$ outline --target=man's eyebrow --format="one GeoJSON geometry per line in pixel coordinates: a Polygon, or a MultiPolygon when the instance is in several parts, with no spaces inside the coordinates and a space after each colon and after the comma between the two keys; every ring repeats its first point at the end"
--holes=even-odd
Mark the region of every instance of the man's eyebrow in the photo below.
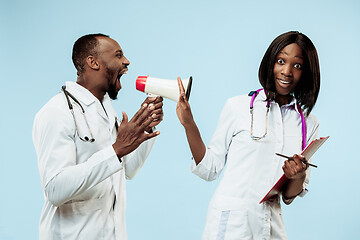
{"type": "Polygon", "coordinates": [[[123,55],[123,51],[121,50],[116,50],[115,53],[119,53],[123,55]]]}

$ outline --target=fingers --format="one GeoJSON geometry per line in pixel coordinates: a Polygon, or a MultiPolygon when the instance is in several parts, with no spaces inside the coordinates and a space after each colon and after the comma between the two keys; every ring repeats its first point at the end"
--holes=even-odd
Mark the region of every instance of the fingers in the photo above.
{"type": "Polygon", "coordinates": [[[179,98],[179,103],[182,104],[180,103],[184,103],[188,104],[188,101],[186,97],[185,90],[184,86],[179,76],[177,79],[180,93],[179,98]]]}
{"type": "MultiPolygon", "coordinates": [[[[141,128],[144,129],[145,129],[149,127],[153,127],[157,125],[162,121],[163,117],[163,113],[161,107],[160,109],[154,110],[153,110],[147,115],[143,114],[138,120],[138,125],[143,127],[141,128]]],[[[151,106],[150,109],[152,109],[151,106]]]]}
{"type": "Polygon", "coordinates": [[[154,106],[150,106],[145,110],[143,111],[141,115],[137,116],[139,117],[132,122],[137,126],[140,127],[140,130],[143,131],[147,128],[154,119],[151,117],[151,113],[154,109],[154,106]]]}
{"type": "Polygon", "coordinates": [[[163,101],[163,99],[160,95],[159,97],[156,97],[154,101],[151,103],[156,104],[163,101]]]}
{"type": "Polygon", "coordinates": [[[148,106],[148,103],[144,102],[147,100],[145,100],[141,107],[135,114],[132,118],[131,121],[135,121],[141,116],[148,106]]]}
{"type": "Polygon", "coordinates": [[[161,97],[149,98],[149,97],[143,102],[142,106],[146,106],[147,105],[152,111],[157,109],[162,108],[163,104],[163,98],[161,97]],[[154,106],[154,108],[151,107],[154,106]]]}
{"type": "Polygon", "coordinates": [[[157,97],[148,97],[144,100],[143,104],[145,104],[145,103],[149,105],[151,103],[152,103],[157,100],[157,97]]]}
{"type": "Polygon", "coordinates": [[[179,88],[180,93],[179,98],[179,102],[183,102],[187,103],[187,100],[184,87],[180,77],[178,77],[177,80],[179,88]]]}
{"type": "Polygon", "coordinates": [[[185,90],[182,82],[180,77],[177,77],[177,80],[180,92],[180,95],[186,92],[185,91],[185,90]]]}
{"type": "Polygon", "coordinates": [[[122,122],[127,123],[128,121],[128,117],[126,113],[124,112],[122,112],[122,119],[121,123],[124,123],[122,122]]]}
{"type": "Polygon", "coordinates": [[[163,98],[161,97],[147,97],[142,104],[141,108],[137,111],[129,123],[131,124],[133,129],[140,133],[144,132],[146,129],[150,129],[155,126],[159,124],[162,121],[163,117],[163,112],[162,108],[163,104],[163,98]]]}
{"type": "Polygon", "coordinates": [[[142,105],[144,104],[148,104],[149,106],[151,105],[155,105],[163,101],[163,98],[160,96],[156,96],[158,97],[147,97],[144,101],[142,105]]]}
{"type": "Polygon", "coordinates": [[[296,164],[300,166],[304,169],[306,170],[307,169],[309,165],[308,165],[307,161],[304,156],[295,154],[293,157],[295,162],[296,162],[296,164]]]}
{"type": "Polygon", "coordinates": [[[149,107],[154,106],[154,110],[153,111],[155,110],[162,109],[163,105],[162,99],[161,101],[156,100],[156,101],[150,104],[149,107]]]}
{"type": "Polygon", "coordinates": [[[124,112],[122,112],[122,119],[119,126],[118,127],[117,132],[118,130],[118,134],[121,130],[121,129],[125,128],[126,124],[127,126],[128,121],[128,117],[126,113],[124,112]]]}
{"type": "Polygon", "coordinates": [[[157,131],[156,132],[145,134],[145,140],[144,141],[148,140],[159,135],[160,133],[161,132],[157,131]]]}
{"type": "Polygon", "coordinates": [[[287,178],[289,175],[290,177],[291,178],[297,174],[296,165],[296,163],[292,160],[288,160],[284,162],[284,167],[283,165],[284,172],[288,173],[287,174],[287,178]]]}
{"type": "MultiPolygon", "coordinates": [[[[163,108],[162,110],[163,104],[163,99],[162,97],[158,97],[154,102],[149,105],[150,109],[154,109],[150,112],[149,117],[153,119],[153,122],[157,122],[158,123],[154,125],[156,125],[160,122],[162,121],[163,117],[163,108]],[[153,106],[155,108],[150,108],[153,106]],[[151,105],[152,104],[154,105],[151,105]]],[[[155,124],[150,124],[153,125],[155,124]]]]}
{"type": "Polygon", "coordinates": [[[301,161],[306,159],[303,156],[299,155],[294,155],[293,158],[293,160],[287,160],[285,161],[283,166],[283,170],[287,178],[293,179],[295,178],[299,178],[305,175],[305,171],[307,167],[308,166],[301,161]]]}
{"type": "Polygon", "coordinates": [[[128,115],[124,112],[122,112],[123,119],[118,129],[117,137],[113,147],[118,157],[126,155],[134,150],[143,142],[157,136],[161,133],[158,131],[154,132],[150,131],[153,127],[157,125],[162,121],[163,117],[163,112],[162,108],[163,104],[163,97],[154,97],[152,98],[146,98],[139,110],[135,114],[129,122],[128,115]]]}
{"type": "Polygon", "coordinates": [[[159,110],[155,110],[152,112],[150,117],[154,119],[153,121],[160,120],[164,119],[163,118],[163,113],[162,109],[157,109],[159,110]]]}
{"type": "Polygon", "coordinates": [[[162,106],[162,102],[159,102],[155,104],[152,102],[154,102],[156,98],[152,99],[153,98],[146,98],[144,102],[141,107],[135,114],[131,120],[132,121],[142,122],[143,120],[149,116],[151,112],[157,108],[161,108],[162,106]],[[153,100],[148,100],[151,99],[153,100]]]}
{"type": "Polygon", "coordinates": [[[148,127],[151,129],[152,128],[158,125],[162,120],[162,118],[160,118],[155,120],[154,120],[150,123],[148,127]]]}

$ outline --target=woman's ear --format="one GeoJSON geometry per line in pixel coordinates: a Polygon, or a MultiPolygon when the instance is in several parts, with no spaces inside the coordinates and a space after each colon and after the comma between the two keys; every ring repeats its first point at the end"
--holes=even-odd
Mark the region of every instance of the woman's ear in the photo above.
{"type": "Polygon", "coordinates": [[[100,68],[99,62],[97,60],[94,56],[88,56],[86,59],[86,63],[91,69],[95,70],[99,70],[100,68]]]}

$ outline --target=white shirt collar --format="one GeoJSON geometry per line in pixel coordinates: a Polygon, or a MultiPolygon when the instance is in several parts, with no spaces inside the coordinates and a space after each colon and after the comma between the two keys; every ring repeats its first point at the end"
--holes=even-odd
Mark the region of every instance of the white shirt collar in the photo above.
{"type": "Polygon", "coordinates": [[[66,81],[66,90],[70,92],[72,94],[80,101],[86,105],[89,105],[96,101],[97,99],[90,91],[77,83],[68,81],[67,83],[66,81]]]}
{"type": "MultiPolygon", "coordinates": [[[[295,109],[299,114],[299,112],[296,106],[297,105],[297,101],[295,97],[292,96],[292,98],[290,102],[290,103],[287,104],[282,106],[284,108],[288,108],[295,109]]],[[[265,91],[260,91],[258,94],[258,95],[255,100],[260,100],[264,101],[266,100],[266,96],[265,91]]]]}
{"type": "Polygon", "coordinates": [[[299,113],[297,106],[298,103],[295,97],[292,97],[291,101],[289,101],[291,102],[287,104],[282,106],[282,108],[285,108],[296,109],[294,110],[300,114],[300,111],[299,113]]]}

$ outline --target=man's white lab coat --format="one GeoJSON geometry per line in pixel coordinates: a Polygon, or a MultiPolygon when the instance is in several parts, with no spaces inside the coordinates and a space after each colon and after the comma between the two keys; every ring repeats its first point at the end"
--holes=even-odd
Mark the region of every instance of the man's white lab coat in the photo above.
{"type": "MultiPolygon", "coordinates": [[[[75,122],[67,104],[65,96],[62,92],[51,99],[36,115],[33,128],[33,140],[38,157],[38,164],[45,201],[40,221],[39,238],[44,240],[73,239],[98,239],[127,239],[125,220],[126,195],[125,178],[131,179],[142,166],[154,143],[155,139],[148,140],[133,152],[123,158],[121,163],[117,157],[112,146],[115,141],[117,133],[115,125],[116,113],[112,107],[109,96],[105,95],[102,105],[91,92],[74,82],[66,82],[66,89],[77,98],[85,110],[86,117],[95,140],[91,143],[80,140],[76,132],[75,122]]],[[[74,107],[77,129],[80,136],[90,136],[89,129],[78,105],[71,100],[74,107]]]]}

